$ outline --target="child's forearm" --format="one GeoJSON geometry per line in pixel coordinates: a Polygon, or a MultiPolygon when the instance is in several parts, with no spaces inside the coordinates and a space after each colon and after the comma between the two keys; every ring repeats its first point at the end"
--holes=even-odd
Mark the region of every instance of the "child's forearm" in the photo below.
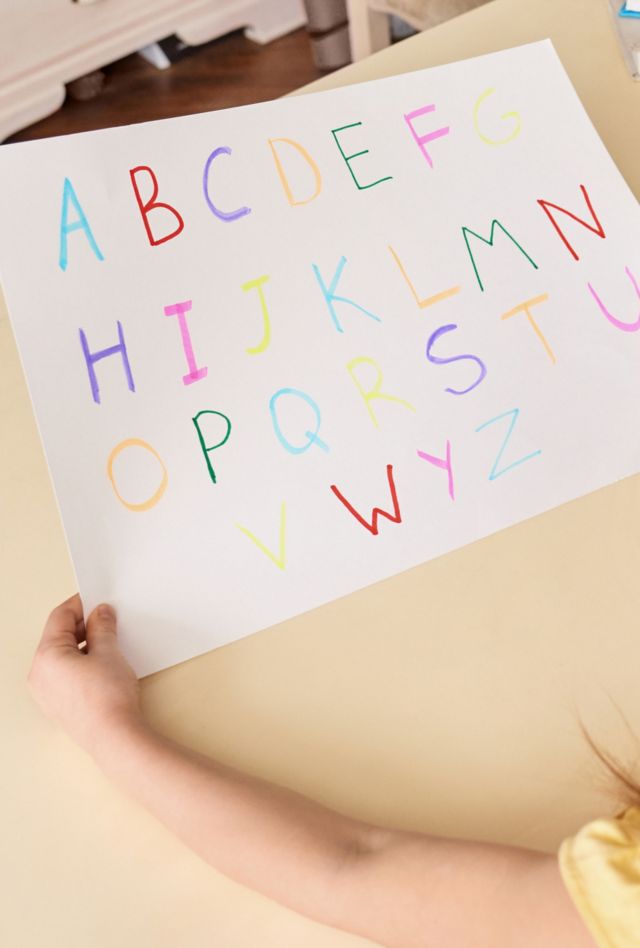
{"type": "Polygon", "coordinates": [[[386,832],[336,813],[295,793],[238,772],[166,739],[141,723],[117,727],[94,749],[95,760],[109,777],[150,811],[212,866],[230,877],[315,920],[339,927],[349,927],[340,906],[350,863],[386,832]]]}
{"type": "Polygon", "coordinates": [[[29,685],[41,708],[90,753],[109,777],[147,808],[205,860],[228,876],[318,921],[372,939],[391,948],[457,947],[495,948],[496,944],[537,948],[560,945],[564,948],[586,948],[593,943],[565,892],[555,857],[496,845],[449,840],[415,833],[384,830],[343,816],[292,792],[237,772],[163,738],[142,721],[138,680],[117,646],[115,616],[110,606],[99,606],[84,623],[77,595],[50,613],[29,674],[29,685]]]}

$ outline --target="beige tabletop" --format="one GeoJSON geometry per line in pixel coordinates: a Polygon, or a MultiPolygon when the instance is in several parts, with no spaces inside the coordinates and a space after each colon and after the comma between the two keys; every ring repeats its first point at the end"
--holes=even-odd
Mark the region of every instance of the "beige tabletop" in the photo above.
{"type": "MultiPolygon", "coordinates": [[[[624,755],[629,741],[615,704],[640,734],[640,480],[637,476],[291,621],[145,679],[143,693],[148,716],[162,732],[229,763],[290,786],[349,813],[388,824],[552,849],[583,821],[610,807],[597,782],[598,771],[578,731],[578,713],[602,743],[624,755]]],[[[110,786],[88,759],[40,716],[26,693],[25,678],[41,625],[51,606],[76,590],[27,392],[6,315],[0,312],[0,601],[3,651],[0,666],[0,806],[2,814],[0,944],[18,948],[322,948],[356,945],[359,940],[313,924],[222,878],[174,840],[157,822],[110,786]]],[[[640,87],[626,71],[612,31],[605,0],[498,0],[314,84],[317,89],[438,64],[550,36],[600,134],[636,194],[640,194],[640,87]]]]}

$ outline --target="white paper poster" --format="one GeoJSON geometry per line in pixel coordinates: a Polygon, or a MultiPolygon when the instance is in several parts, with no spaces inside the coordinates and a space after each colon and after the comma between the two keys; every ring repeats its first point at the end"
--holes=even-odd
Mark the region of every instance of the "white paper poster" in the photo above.
{"type": "Polygon", "coordinates": [[[596,135],[549,41],[428,70],[306,97],[0,148],[0,272],[86,608],[110,600],[119,612],[123,649],[139,674],[147,674],[258,630],[468,543],[640,470],[640,208],[596,135]]]}

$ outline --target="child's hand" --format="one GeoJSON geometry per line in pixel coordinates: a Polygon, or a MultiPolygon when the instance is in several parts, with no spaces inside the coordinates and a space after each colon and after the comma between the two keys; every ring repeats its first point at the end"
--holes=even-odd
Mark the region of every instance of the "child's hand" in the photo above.
{"type": "Polygon", "coordinates": [[[114,730],[142,723],[138,680],[133,670],[124,658],[117,644],[115,614],[111,606],[99,605],[89,617],[85,628],[80,597],[76,595],[53,610],[47,621],[28,676],[28,683],[34,698],[45,713],[63,727],[82,747],[93,753],[99,743],[109,738],[114,730]],[[86,640],[86,644],[81,650],[78,645],[86,640]]]}

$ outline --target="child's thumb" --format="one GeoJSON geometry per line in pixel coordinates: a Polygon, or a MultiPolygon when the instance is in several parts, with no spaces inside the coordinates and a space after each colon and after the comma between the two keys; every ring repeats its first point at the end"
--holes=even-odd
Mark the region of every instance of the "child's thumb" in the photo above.
{"type": "Polygon", "coordinates": [[[117,646],[116,639],[117,624],[115,610],[109,604],[101,604],[96,607],[90,615],[86,624],[86,637],[88,654],[92,651],[110,650],[117,646]]]}

